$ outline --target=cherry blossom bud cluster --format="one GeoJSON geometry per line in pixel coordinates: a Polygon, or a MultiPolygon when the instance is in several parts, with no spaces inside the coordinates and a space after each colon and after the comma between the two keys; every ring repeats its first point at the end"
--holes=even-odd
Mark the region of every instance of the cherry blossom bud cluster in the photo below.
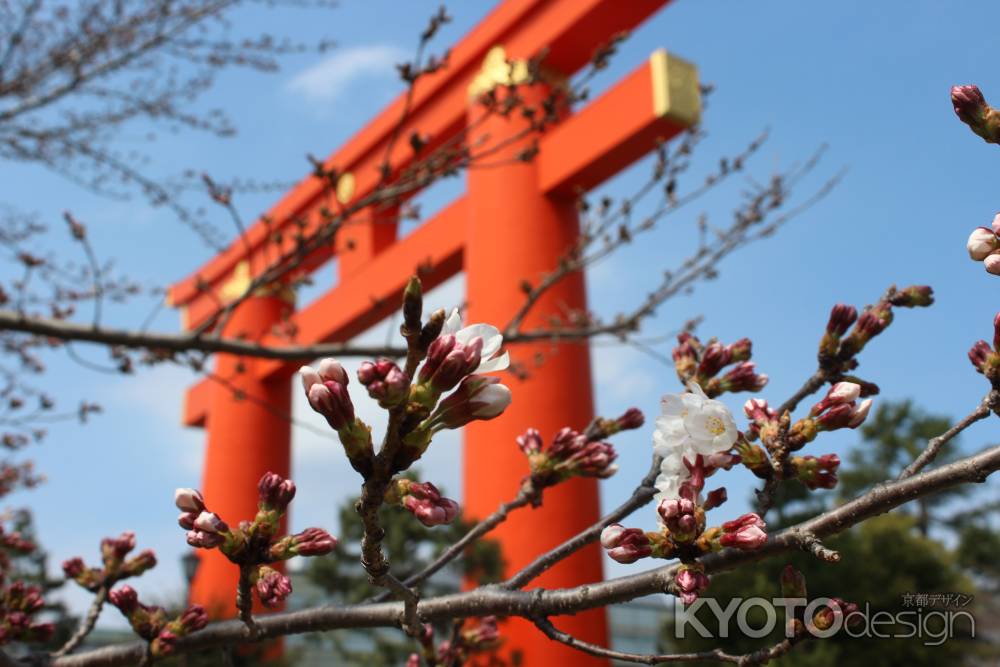
{"type": "Polygon", "coordinates": [[[224,544],[231,537],[229,525],[213,512],[208,511],[201,493],[195,489],[187,488],[178,488],[175,492],[175,506],[182,511],[178,518],[178,524],[187,531],[187,543],[193,547],[211,549],[224,544]]]}
{"type": "Polygon", "coordinates": [[[315,369],[304,365],[299,371],[308,401],[313,410],[322,415],[337,433],[353,466],[357,469],[364,468],[365,462],[370,460],[373,450],[370,428],[355,416],[354,407],[347,388],[349,381],[347,373],[339,362],[331,358],[324,358],[315,369]]]}
{"type": "MultiPolygon", "coordinates": [[[[297,491],[294,483],[273,472],[266,472],[258,482],[258,511],[252,521],[243,520],[234,528],[208,509],[201,493],[193,489],[177,489],[174,502],[182,512],[179,518],[179,525],[188,531],[187,540],[191,546],[208,549],[217,548],[232,562],[243,567],[263,566],[298,556],[323,556],[333,551],[337,543],[336,539],[320,528],[309,528],[295,535],[278,536],[281,521],[297,491]]],[[[292,591],[289,586],[270,573],[278,571],[272,568],[256,567],[251,576],[254,587],[262,603],[269,607],[278,604],[292,591]]]]}
{"type": "Polygon", "coordinates": [[[861,386],[852,382],[843,381],[833,384],[824,398],[814,405],[810,411],[810,415],[794,423],[789,430],[786,442],[791,452],[800,449],[807,443],[812,441],[819,432],[838,430],[844,428],[856,428],[864,422],[870,411],[872,399],[864,399],[858,402],[861,392],[861,386]]]}
{"type": "Polygon", "coordinates": [[[910,308],[931,306],[934,301],[932,288],[925,285],[914,285],[898,289],[894,288],[884,297],[873,305],[869,306],[858,316],[855,308],[845,304],[838,304],[833,307],[819,350],[821,362],[829,366],[836,361],[836,371],[847,372],[858,366],[855,357],[867,344],[873,338],[881,333],[892,323],[894,316],[892,307],[910,308]],[[853,328],[847,332],[853,323],[853,328]]]}
{"type": "Polygon", "coordinates": [[[285,560],[297,556],[321,556],[331,553],[337,546],[337,540],[323,529],[313,527],[296,534],[287,536],[271,544],[269,552],[271,562],[285,560]]]}
{"type": "Polygon", "coordinates": [[[626,528],[619,524],[612,524],[605,527],[602,531],[600,539],[601,544],[611,558],[619,563],[628,564],[633,563],[652,554],[652,543],[647,533],[638,528],[626,528]]]}
{"type": "Polygon", "coordinates": [[[388,409],[393,408],[408,399],[410,388],[410,378],[396,363],[388,359],[380,359],[376,361],[364,361],[358,369],[357,375],[360,383],[368,390],[369,396],[376,400],[381,407],[388,409]]]}
{"type": "Polygon", "coordinates": [[[154,605],[145,605],[139,601],[137,591],[126,585],[110,591],[109,600],[112,605],[118,608],[128,621],[134,632],[141,638],[150,643],[150,652],[155,657],[167,656],[173,653],[177,640],[182,637],[202,629],[207,625],[208,618],[204,608],[199,605],[191,605],[177,617],[170,619],[165,609],[154,605]]]}
{"type": "Polygon", "coordinates": [[[451,523],[459,515],[460,507],[456,501],[443,497],[437,488],[430,482],[421,483],[408,479],[396,479],[386,495],[387,502],[398,505],[411,513],[424,525],[429,527],[451,523]]]}
{"type": "MultiPolygon", "coordinates": [[[[0,524],[0,544],[5,550],[21,554],[28,554],[34,552],[38,546],[32,541],[24,537],[20,531],[7,532],[0,524]]],[[[4,495],[0,489],[0,496],[4,495]]]]}
{"type": "Polygon", "coordinates": [[[715,397],[726,392],[759,391],[767,384],[768,378],[766,374],[757,373],[755,364],[750,359],[752,355],[752,344],[749,339],[743,338],[729,345],[725,345],[713,339],[706,346],[693,334],[686,332],[678,335],[678,344],[673,351],[676,372],[683,383],[696,382],[708,397],[715,397]],[[726,367],[733,365],[725,374],[718,376],[726,367]]]}
{"type": "Polygon", "coordinates": [[[755,550],[761,547],[767,541],[766,526],[765,522],[756,513],[747,513],[737,519],[722,524],[722,533],[719,538],[719,542],[722,547],[733,547],[743,550],[755,550]]]}
{"type": "Polygon", "coordinates": [[[708,587],[710,582],[709,577],[705,574],[703,566],[699,564],[682,564],[674,578],[674,585],[677,591],[678,596],[685,605],[689,605],[696,601],[701,593],[705,591],[708,587]]]}
{"type": "Polygon", "coordinates": [[[35,615],[42,610],[45,604],[40,588],[17,581],[4,587],[0,593],[0,646],[14,641],[25,642],[46,642],[52,637],[56,626],[50,622],[35,622],[35,615]]]}
{"type": "Polygon", "coordinates": [[[950,93],[952,105],[957,116],[964,123],[977,135],[984,139],[988,143],[1000,143],[1000,112],[988,104],[977,85],[956,85],[951,88],[950,93]]]}
{"type": "MultiPolygon", "coordinates": [[[[565,426],[554,435],[550,444],[546,447],[537,429],[529,429],[515,440],[528,459],[530,484],[535,491],[557,484],[573,477],[609,478],[619,469],[613,462],[617,457],[614,446],[596,438],[605,434],[589,431],[582,433],[565,426]]],[[[613,424],[612,429],[617,428],[617,420],[597,420],[597,431],[602,431],[601,424],[613,424]]],[[[627,420],[642,419],[641,412],[629,410],[627,420]]]]}
{"type": "Polygon", "coordinates": [[[157,562],[155,554],[152,550],[144,550],[131,558],[126,558],[136,545],[134,532],[125,532],[117,537],[109,537],[102,539],[100,546],[103,567],[87,567],[82,558],[74,557],[63,562],[62,567],[65,576],[87,590],[95,592],[101,588],[109,588],[119,581],[140,575],[155,566],[157,562]]]}
{"type": "Polygon", "coordinates": [[[290,579],[280,572],[263,564],[251,575],[251,584],[262,605],[268,608],[278,607],[292,592],[292,585],[290,579]]]}
{"type": "Polygon", "coordinates": [[[827,454],[819,457],[811,456],[791,457],[789,462],[796,478],[810,490],[823,489],[831,489],[835,487],[838,481],[836,473],[840,463],[839,457],[835,454],[827,454]]]}
{"type": "Polygon", "coordinates": [[[1000,312],[994,317],[994,333],[992,345],[984,340],[979,340],[969,349],[968,356],[970,361],[978,372],[982,374],[996,387],[1000,387],[1000,312]]]}

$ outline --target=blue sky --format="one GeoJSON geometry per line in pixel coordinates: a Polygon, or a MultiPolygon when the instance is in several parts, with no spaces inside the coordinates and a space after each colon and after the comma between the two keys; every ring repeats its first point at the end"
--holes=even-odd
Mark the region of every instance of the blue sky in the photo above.
{"type": "MultiPolygon", "coordinates": [[[[704,120],[709,136],[700,149],[690,184],[722,155],[734,153],[767,127],[772,137],[750,165],[757,178],[804,160],[822,143],[831,147],[818,172],[797,191],[806,195],[843,167],[847,177],[831,196],[772,238],[725,260],[719,278],[668,304],[645,326],[649,336],[669,332],[694,314],[706,317],[700,333],[730,341],[746,335],[754,340],[755,360],[773,378],[762,396],[780,403],[813,369],[816,343],[833,302],[871,303],[889,283],[933,285],[939,302],[930,310],[900,311],[894,325],[862,354],[861,375],[882,385],[882,398],[913,398],[931,412],[957,416],[970,412],[987,386],[964,358],[973,340],[990,337],[997,281],[968,259],[963,244],[973,226],[987,224],[1000,205],[993,197],[1000,151],[970,134],[954,117],[947,95],[950,84],[974,82],[1000,100],[994,43],[1000,5],[985,1],[956,4],[927,1],[804,3],[791,0],[677,0],[638,29],[594,88],[616,81],[661,46],[698,64],[703,80],[717,86],[704,120]]],[[[127,377],[94,373],[54,355],[44,382],[68,406],[84,395],[103,404],[107,412],[86,426],[58,425],[43,444],[24,451],[50,479],[45,486],[9,497],[10,505],[31,504],[54,565],[72,555],[95,559],[99,537],[132,528],[142,547],[155,547],[162,563],[138,585],[145,596],[179,598],[183,585],[178,558],[186,549],[170,498],[175,486],[198,485],[203,443],[202,432],[179,427],[181,391],[194,378],[186,371],[165,367],[127,377]]],[[[237,139],[222,141],[194,134],[166,135],[150,147],[155,173],[172,174],[192,167],[226,179],[295,180],[305,172],[304,154],[328,155],[400,90],[392,64],[408,55],[436,2],[348,1],[330,12],[246,10],[234,17],[241,33],[272,31],[308,40],[332,36],[339,46],[326,54],[291,58],[277,75],[238,73],[225,76],[201,104],[226,107],[240,131],[237,139]]],[[[94,196],[35,167],[4,165],[5,201],[57,225],[65,207],[89,224],[96,250],[134,278],[161,286],[186,275],[212,254],[188,230],[139,199],[120,203],[94,196]]],[[[703,211],[723,225],[747,182],[735,179],[590,273],[589,288],[593,308],[608,315],[622,308],[621,294],[641,295],[656,284],[658,273],[686,256],[695,219],[703,211]]],[[[301,429],[295,429],[293,477],[300,486],[292,526],[322,525],[336,531],[333,508],[357,490],[357,479],[340,457],[338,444],[301,429]]],[[[661,393],[678,390],[672,369],[630,348],[602,345],[593,347],[599,412],[611,416],[634,404],[653,416],[661,393]]],[[[609,507],[625,496],[648,466],[650,428],[616,439],[622,472],[603,484],[603,502],[609,507]]],[[[457,436],[437,442],[423,467],[430,477],[458,495],[457,436]]],[[[443,30],[436,46],[443,49],[478,21],[495,3],[464,1],[448,7],[456,20],[443,30]]],[[[726,479],[732,501],[717,513],[726,519],[743,510],[752,480],[741,472],[726,479]]],[[[629,194],[647,172],[644,162],[605,186],[611,195],[629,194]]],[[[113,312],[108,322],[132,326],[147,314],[152,302],[140,302],[113,312]]],[[[996,440],[993,421],[973,427],[962,441],[970,451],[996,440]]],[[[463,282],[459,277],[434,293],[432,303],[451,306],[461,300],[463,282]]],[[[462,188],[453,182],[425,196],[428,214],[462,188]]],[[[851,434],[819,440],[812,453],[845,452],[851,434]]],[[[274,194],[238,199],[249,218],[272,202],[274,194]]],[[[180,326],[175,313],[163,311],[153,325],[167,331],[180,326]]],[[[138,145],[147,127],[135,127],[125,136],[125,145],[138,145]]],[[[319,424],[298,397],[295,416],[319,424]]],[[[66,599],[79,609],[88,596],[67,590],[66,599]]],[[[651,509],[636,515],[633,525],[653,525],[651,509]]],[[[318,274],[318,283],[333,284],[329,267],[318,274]]],[[[89,359],[104,359],[98,350],[80,348],[89,359]]],[[[612,575],[635,569],[611,564],[612,575]]],[[[737,410],[745,394],[727,401],[737,410]]],[[[369,335],[384,341],[384,327],[369,335]]]]}

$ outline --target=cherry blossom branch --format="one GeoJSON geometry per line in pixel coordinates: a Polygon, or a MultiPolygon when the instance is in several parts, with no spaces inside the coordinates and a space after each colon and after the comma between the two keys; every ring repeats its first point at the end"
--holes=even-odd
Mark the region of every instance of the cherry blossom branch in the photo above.
{"type": "MultiPolygon", "coordinates": [[[[1000,468],[1000,445],[906,479],[887,482],[872,489],[858,498],[774,535],[759,550],[745,551],[730,548],[704,557],[700,560],[708,573],[728,570],[801,548],[803,534],[810,533],[820,539],[839,533],[861,522],[919,498],[965,483],[981,483],[1000,468]]],[[[425,621],[494,614],[521,616],[532,619],[565,614],[621,602],[666,590],[679,567],[675,563],[637,574],[566,589],[522,591],[498,586],[486,586],[472,591],[441,596],[421,601],[417,606],[419,617],[425,621]]],[[[300,633],[351,627],[394,627],[405,609],[401,602],[345,606],[327,606],[263,616],[257,619],[262,639],[300,633]]],[[[58,658],[49,663],[54,667],[113,667],[133,664],[144,655],[145,643],[131,643],[58,658]]],[[[243,622],[232,620],[213,624],[178,641],[177,652],[182,653],[248,641],[243,622]]]]}
{"type": "Polygon", "coordinates": [[[405,349],[391,346],[361,346],[336,343],[309,345],[294,345],[274,347],[232,338],[211,338],[195,334],[176,334],[150,333],[121,329],[97,327],[61,320],[29,316],[10,310],[0,310],[0,330],[16,331],[66,341],[80,341],[134,349],[162,350],[172,352],[182,352],[195,351],[228,353],[251,357],[295,361],[300,360],[304,361],[323,356],[399,357],[405,354],[405,349]]]}
{"type": "Polygon", "coordinates": [[[241,565],[239,568],[239,576],[236,594],[236,602],[239,618],[244,625],[248,635],[252,640],[259,635],[259,629],[252,613],[252,598],[250,578],[253,568],[249,565],[241,565]]]}
{"type": "MultiPolygon", "coordinates": [[[[451,545],[434,560],[423,569],[407,578],[404,583],[407,587],[418,586],[464,552],[468,546],[488,533],[505,521],[510,512],[528,505],[532,502],[532,496],[522,489],[514,499],[501,504],[494,512],[479,522],[457,541],[451,545]]],[[[371,599],[375,602],[381,602],[387,600],[389,596],[384,594],[371,599]]]]}
{"type": "Polygon", "coordinates": [[[56,651],[51,655],[54,657],[59,657],[70,653],[80,645],[93,629],[101,613],[104,604],[107,599],[109,589],[107,585],[102,585],[95,593],[95,595],[85,617],[71,637],[56,651]]]}
{"type": "Polygon", "coordinates": [[[975,410],[940,435],[933,438],[929,441],[926,448],[918,455],[916,459],[901,472],[897,479],[901,480],[911,477],[919,472],[936,458],[942,447],[963,431],[975,423],[986,418],[1000,407],[1000,392],[994,389],[987,393],[975,410]]]}
{"type": "Polygon", "coordinates": [[[551,639],[587,654],[627,662],[651,665],[666,663],[691,662],[708,660],[726,663],[741,664],[742,657],[728,654],[719,649],[715,649],[693,653],[675,654],[641,654],[612,650],[577,638],[556,628],[547,618],[537,618],[532,621],[540,631],[551,639]]]}
{"type": "Polygon", "coordinates": [[[547,552],[539,556],[500,585],[508,589],[520,589],[560,561],[587,545],[598,540],[602,531],[606,526],[620,521],[651,501],[656,494],[655,481],[663,458],[654,454],[649,471],[634,490],[630,498],[617,508],[603,517],[596,523],[547,552]]]}

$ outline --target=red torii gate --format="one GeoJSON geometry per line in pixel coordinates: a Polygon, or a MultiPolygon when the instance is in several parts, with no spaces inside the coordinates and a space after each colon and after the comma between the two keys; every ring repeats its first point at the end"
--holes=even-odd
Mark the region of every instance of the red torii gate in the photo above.
{"type": "MultiPolygon", "coordinates": [[[[405,282],[418,268],[426,290],[465,270],[469,321],[504,325],[523,303],[520,280],[534,280],[553,269],[578,235],[577,198],[699,119],[700,99],[695,67],[661,50],[604,94],[541,135],[536,159],[467,172],[467,192],[398,242],[396,222],[384,222],[385,212],[362,211],[338,232],[337,244],[309,255],[303,269],[310,272],[334,256],[338,258],[339,285],[290,316],[300,344],[349,340],[397,309],[405,282]]],[[[452,49],[447,68],[418,80],[401,137],[415,131],[431,136],[431,150],[477,121],[471,143],[482,133],[496,143],[525,129],[527,121],[516,114],[481,118],[476,94],[508,82],[513,70],[506,61],[524,61],[545,50],[545,71],[568,77],[587,63],[596,48],[617,33],[634,27],[670,0],[505,0],[452,49]]],[[[225,387],[207,378],[187,391],[182,422],[208,430],[203,489],[214,510],[227,518],[251,517],[255,511],[257,479],[267,470],[289,475],[290,441],[291,379],[300,363],[279,360],[245,359],[219,354],[214,375],[230,379],[225,387]],[[261,400],[240,400],[239,393],[261,400]]],[[[169,288],[168,303],[181,309],[184,329],[198,328],[223,303],[244,293],[252,278],[266,268],[276,234],[304,223],[305,235],[322,224],[321,207],[356,202],[379,186],[382,164],[406,102],[401,95],[324,163],[342,173],[335,194],[326,193],[319,178],[306,177],[241,238],[189,277],[169,288]]],[[[464,512],[482,518],[511,496],[528,468],[513,439],[531,425],[548,437],[565,424],[582,427],[593,417],[589,347],[580,341],[519,344],[510,349],[513,358],[529,365],[542,350],[547,360],[524,381],[509,378],[515,400],[502,418],[467,426],[463,451],[464,512]]],[[[501,540],[509,574],[600,518],[596,480],[576,479],[547,491],[542,509],[513,515],[492,534],[501,540]]],[[[279,347],[288,341],[272,330],[294,306],[283,292],[255,293],[236,308],[222,332],[279,347]]],[[[190,597],[219,613],[233,613],[237,572],[217,551],[202,552],[190,597]]],[[[520,651],[525,665],[585,663],[588,659],[546,639],[528,623],[514,619],[505,630],[509,647],[520,651]]],[[[585,307],[584,276],[574,273],[542,296],[523,324],[528,328],[544,326],[552,313],[585,307]]],[[[537,585],[556,588],[602,579],[600,550],[593,544],[539,577],[537,585]]],[[[607,645],[605,613],[597,610],[559,620],[560,627],[582,639],[607,645]]],[[[399,141],[387,157],[394,174],[413,160],[412,149],[399,141]]],[[[541,83],[519,91],[528,105],[538,104],[549,92],[541,83]]],[[[279,249],[291,251],[294,241],[286,232],[279,249]]]]}

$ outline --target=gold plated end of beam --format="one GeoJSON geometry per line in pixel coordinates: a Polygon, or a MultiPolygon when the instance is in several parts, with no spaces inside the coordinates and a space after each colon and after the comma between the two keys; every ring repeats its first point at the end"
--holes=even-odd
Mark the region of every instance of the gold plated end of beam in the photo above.
{"type": "Polygon", "coordinates": [[[697,68],[691,63],[670,54],[665,49],[659,49],[651,55],[649,61],[652,79],[654,112],[657,117],[671,120],[686,126],[695,125],[700,119],[702,106],[697,68]]]}

